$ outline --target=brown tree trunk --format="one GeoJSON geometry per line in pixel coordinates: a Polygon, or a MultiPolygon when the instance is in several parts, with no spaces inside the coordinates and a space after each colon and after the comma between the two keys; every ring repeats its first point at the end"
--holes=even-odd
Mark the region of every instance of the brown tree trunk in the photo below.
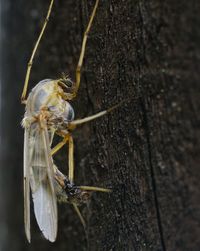
{"type": "MultiPolygon", "coordinates": [[[[127,102],[117,110],[106,116],[81,127],[74,132],[76,184],[111,187],[113,191],[110,195],[97,193],[93,194],[91,201],[88,205],[81,208],[87,223],[86,234],[77,216],[69,205],[59,205],[59,228],[57,240],[53,245],[44,240],[32,216],[32,245],[27,244],[23,230],[22,159],[23,132],[19,124],[24,112],[19,102],[25,74],[26,63],[41,26],[48,7],[48,1],[10,1],[2,2],[1,73],[2,78],[1,99],[1,183],[1,199],[0,251],[46,250],[132,251],[198,251],[200,246],[200,199],[199,186],[200,174],[198,170],[200,162],[199,126],[200,92],[199,82],[200,62],[200,18],[199,13],[200,3],[194,0],[170,1],[118,0],[101,1],[88,40],[80,90],[77,99],[72,102],[77,119],[108,108],[127,98],[127,102]]],[[[30,88],[42,79],[49,78],[58,78],[62,72],[67,72],[74,80],[74,74],[79,55],[83,33],[95,1],[56,0],[51,18],[35,59],[31,76],[30,88]]],[[[55,161],[63,172],[67,173],[66,148],[56,155],[55,161]]]]}

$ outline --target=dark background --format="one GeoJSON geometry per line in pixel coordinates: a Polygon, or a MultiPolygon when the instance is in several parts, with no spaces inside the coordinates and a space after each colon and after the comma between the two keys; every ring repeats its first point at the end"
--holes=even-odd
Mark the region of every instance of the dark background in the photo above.
{"type": "MultiPolygon", "coordinates": [[[[59,205],[59,228],[57,240],[53,245],[43,238],[35,222],[33,214],[31,223],[32,241],[30,246],[25,239],[23,221],[23,169],[22,165],[23,143],[23,131],[20,125],[25,108],[20,104],[20,97],[23,85],[27,63],[47,11],[49,1],[1,0],[1,145],[0,188],[0,251],[44,250],[137,251],[198,251],[200,246],[200,191],[199,186],[200,174],[199,170],[200,158],[199,152],[200,124],[200,89],[199,85],[200,61],[200,2],[196,0],[169,1],[153,0],[149,1],[139,0],[101,0],[88,41],[81,86],[77,99],[72,102],[77,117],[84,117],[112,106],[125,98],[134,98],[112,114],[83,126],[74,133],[75,145],[76,184],[112,187],[113,191],[112,195],[102,194],[94,194],[90,203],[81,209],[88,226],[85,234],[77,216],[69,205],[59,205]]],[[[36,56],[31,75],[30,88],[44,78],[59,78],[63,71],[69,74],[74,80],[74,74],[79,55],[82,38],[94,1],[55,0],[55,4],[50,21],[36,56]]],[[[67,173],[66,148],[56,156],[56,162],[63,171],[67,173]]]]}

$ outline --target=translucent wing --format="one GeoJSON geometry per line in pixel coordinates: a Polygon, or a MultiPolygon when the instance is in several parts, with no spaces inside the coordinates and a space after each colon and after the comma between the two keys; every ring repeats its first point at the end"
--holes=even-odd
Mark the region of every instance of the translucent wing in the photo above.
{"type": "Polygon", "coordinates": [[[28,241],[30,238],[30,204],[28,204],[29,197],[28,195],[29,185],[27,184],[30,180],[30,183],[34,205],[34,210],[36,219],[38,224],[46,239],[52,242],[55,241],[57,233],[57,204],[56,197],[53,184],[54,175],[53,168],[53,162],[51,157],[50,148],[49,135],[46,127],[40,128],[39,123],[35,123],[31,125],[30,129],[26,131],[25,140],[28,147],[25,147],[26,151],[26,155],[24,163],[26,164],[25,168],[25,190],[24,194],[25,200],[25,228],[28,241]]]}
{"type": "Polygon", "coordinates": [[[24,141],[24,217],[25,231],[27,239],[30,243],[31,236],[30,238],[30,184],[29,186],[30,178],[30,165],[28,164],[28,160],[30,159],[29,155],[30,155],[28,146],[30,130],[30,129],[25,128],[24,141]]]}

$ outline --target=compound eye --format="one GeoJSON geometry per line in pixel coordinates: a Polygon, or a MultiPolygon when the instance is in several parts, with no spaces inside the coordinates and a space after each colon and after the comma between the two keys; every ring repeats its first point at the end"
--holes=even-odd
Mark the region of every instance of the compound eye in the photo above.
{"type": "Polygon", "coordinates": [[[69,78],[65,78],[61,79],[58,83],[62,88],[65,93],[66,91],[66,93],[72,90],[73,90],[74,84],[74,82],[69,78]]]}
{"type": "Polygon", "coordinates": [[[65,85],[69,88],[71,89],[72,88],[74,84],[72,80],[68,78],[65,80],[64,81],[65,85]]]}

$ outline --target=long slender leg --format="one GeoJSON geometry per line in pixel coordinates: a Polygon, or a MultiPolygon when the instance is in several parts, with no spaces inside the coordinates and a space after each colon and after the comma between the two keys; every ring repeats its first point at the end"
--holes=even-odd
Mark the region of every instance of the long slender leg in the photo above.
{"type": "Polygon", "coordinates": [[[68,177],[70,182],[73,183],[74,179],[74,146],[73,139],[71,135],[69,135],[69,139],[67,140],[69,140],[68,161],[69,170],[68,177]]]}
{"type": "Polygon", "coordinates": [[[93,9],[92,13],[90,17],[88,25],[84,33],[82,44],[80,55],[78,63],[76,70],[76,80],[75,84],[74,97],[75,97],[77,92],[79,88],[81,76],[81,70],[85,53],[86,46],[88,35],[92,25],[93,20],[95,16],[97,7],[98,7],[99,0],[96,0],[95,5],[93,9]]]}
{"type": "Polygon", "coordinates": [[[79,189],[89,191],[103,192],[107,192],[108,193],[113,192],[111,191],[113,190],[104,188],[89,186],[78,186],[79,189]]]}
{"type": "MultiPolygon", "coordinates": [[[[101,188],[97,187],[85,186],[78,186],[79,189],[89,191],[102,192],[106,192],[110,193],[112,191],[109,189],[101,188]]],[[[86,228],[86,224],[84,219],[78,207],[74,202],[73,205],[73,206],[81,222],[84,227],[85,228],[86,228]]]]}
{"type": "Polygon", "coordinates": [[[73,183],[74,177],[74,148],[73,137],[69,134],[68,134],[64,136],[63,140],[54,147],[51,151],[51,155],[53,155],[58,151],[68,142],[68,148],[69,146],[68,153],[68,168],[69,166],[68,177],[70,182],[73,183]]]}
{"type": "MultiPolygon", "coordinates": [[[[69,171],[68,176],[70,182],[73,183],[74,179],[74,146],[73,139],[71,135],[70,134],[68,139],[69,141],[69,147],[68,158],[69,164],[68,162],[69,167],[69,171]]],[[[78,207],[75,203],[72,203],[73,206],[84,228],[86,227],[86,224],[84,219],[78,207]]]]}
{"type": "MultiPolygon", "coordinates": [[[[69,170],[68,177],[70,182],[73,183],[74,179],[74,146],[73,139],[71,135],[69,135],[69,145],[68,160],[69,170]]],[[[73,206],[84,228],[86,228],[86,224],[84,219],[78,207],[75,203],[72,203],[73,206]]]]}
{"type": "Polygon", "coordinates": [[[68,134],[64,136],[63,140],[56,145],[51,151],[51,155],[53,155],[59,151],[67,142],[69,139],[69,134],[68,134]]]}
{"type": "Polygon", "coordinates": [[[50,3],[46,17],[40,33],[38,38],[34,47],[29,61],[27,66],[27,70],[25,80],[22,94],[21,98],[21,102],[24,103],[25,103],[25,100],[28,87],[29,79],[34,57],[38,47],[41,39],[43,35],[49,19],[51,12],[54,1],[55,0],[51,0],[50,3]]]}
{"type": "Polygon", "coordinates": [[[102,111],[94,115],[92,115],[82,119],[78,119],[73,121],[68,124],[68,128],[73,129],[78,125],[80,125],[87,122],[94,120],[109,113],[120,106],[121,104],[125,102],[124,99],[123,101],[116,105],[104,111],[102,111]]]}
{"type": "MultiPolygon", "coordinates": [[[[69,170],[68,177],[70,182],[73,183],[74,179],[74,146],[73,139],[71,135],[70,134],[68,139],[69,145],[69,161],[69,170]]],[[[95,187],[85,186],[80,186],[78,187],[82,190],[94,191],[105,192],[111,192],[111,190],[109,189],[95,187]]],[[[74,202],[73,205],[73,206],[78,216],[84,227],[85,228],[86,226],[84,218],[82,216],[80,211],[78,207],[74,202]]]]}
{"type": "Polygon", "coordinates": [[[83,216],[82,216],[80,211],[78,207],[74,202],[73,204],[72,204],[81,222],[84,228],[86,228],[86,224],[84,219],[83,216]]]}

